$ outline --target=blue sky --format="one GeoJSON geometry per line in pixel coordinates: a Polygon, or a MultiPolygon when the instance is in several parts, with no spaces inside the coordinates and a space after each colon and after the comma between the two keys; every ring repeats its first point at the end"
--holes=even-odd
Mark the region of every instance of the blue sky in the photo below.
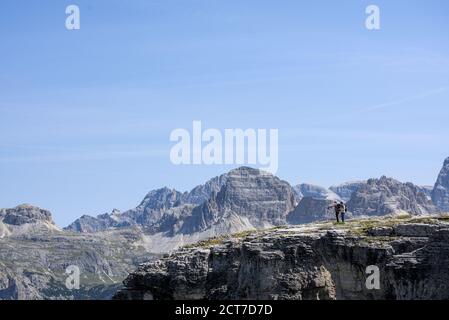
{"type": "Polygon", "coordinates": [[[433,184],[445,157],[449,156],[449,4],[446,0],[346,1],[185,0],[143,1],[139,0],[51,1],[2,0],[0,8],[0,207],[12,207],[22,203],[31,203],[51,210],[57,223],[64,226],[82,214],[98,215],[116,208],[124,210],[134,207],[150,189],[167,186],[184,191],[232,168],[228,166],[174,166],[169,160],[170,132],[176,128],[191,128],[193,120],[201,120],[205,128],[279,128],[279,176],[292,183],[309,182],[327,186],[345,181],[386,175],[420,184],[433,184]],[[365,7],[374,3],[381,8],[381,31],[369,31],[364,27],[365,7]],[[76,3],[81,9],[81,31],[65,30],[65,7],[76,3]]]}

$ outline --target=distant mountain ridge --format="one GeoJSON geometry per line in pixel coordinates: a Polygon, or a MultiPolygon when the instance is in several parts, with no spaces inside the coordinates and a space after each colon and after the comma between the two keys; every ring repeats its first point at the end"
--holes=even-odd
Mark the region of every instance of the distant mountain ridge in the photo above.
{"type": "Polygon", "coordinates": [[[165,188],[150,191],[136,207],[123,213],[115,209],[110,213],[100,215],[96,217],[82,216],[63,230],[55,225],[49,211],[28,205],[20,205],[15,208],[0,209],[0,299],[63,299],[93,297],[98,298],[108,298],[117,288],[127,273],[143,261],[151,260],[160,253],[166,253],[182,246],[213,237],[223,237],[245,231],[334,219],[334,213],[328,207],[335,200],[347,200],[348,215],[350,219],[372,216],[388,216],[406,213],[416,216],[425,216],[448,212],[449,194],[448,182],[449,158],[445,162],[431,194],[433,201],[429,197],[429,189],[385,177],[343,184],[329,189],[304,183],[295,187],[273,175],[253,168],[241,167],[214,178],[188,192],[183,193],[173,189],[165,188]],[[70,264],[80,265],[86,277],[83,290],[75,295],[66,289],[63,281],[65,268],[70,264]]]}
{"type": "Polygon", "coordinates": [[[445,193],[449,189],[445,186],[449,170],[447,159],[433,192],[429,187],[417,186],[411,183],[402,183],[391,178],[370,179],[366,181],[352,181],[328,188],[304,183],[292,187],[286,182],[270,174],[246,167],[242,167],[211,179],[204,184],[194,188],[189,192],[180,192],[174,189],[164,188],[150,191],[136,208],[121,213],[117,210],[96,217],[82,216],[64,229],[76,232],[95,232],[139,226],[148,234],[164,233],[168,236],[174,236],[178,234],[192,234],[205,231],[213,227],[223,234],[228,230],[239,230],[284,224],[293,221],[310,222],[333,218],[333,213],[326,209],[332,201],[346,201],[349,209],[348,217],[394,214],[396,212],[408,212],[415,215],[432,214],[445,210],[445,202],[449,197],[445,193]],[[270,201],[278,202],[279,207],[262,204],[270,201]],[[436,206],[430,199],[431,194],[440,205],[436,206]],[[286,218],[290,213],[291,219],[286,218]]]}
{"type": "Polygon", "coordinates": [[[177,233],[188,234],[204,231],[213,226],[223,231],[228,230],[237,230],[249,228],[261,228],[285,223],[286,216],[294,207],[296,203],[294,192],[289,184],[270,174],[247,167],[241,167],[221,176],[216,177],[186,193],[166,188],[154,190],[148,193],[140,204],[135,208],[122,213],[115,211],[111,214],[106,214],[95,217],[84,216],[69,225],[65,230],[77,232],[95,232],[118,228],[124,228],[132,226],[140,226],[149,234],[161,232],[168,232],[171,236],[177,233]]]}
{"type": "Polygon", "coordinates": [[[101,231],[113,228],[120,228],[141,225],[148,227],[148,231],[163,218],[164,214],[168,216],[168,210],[174,216],[182,216],[185,211],[189,209],[190,205],[200,205],[209,199],[213,192],[218,192],[226,180],[226,174],[213,178],[204,184],[196,187],[189,192],[182,193],[174,189],[170,189],[166,187],[159,189],[150,191],[136,208],[127,211],[122,214],[117,210],[113,210],[111,214],[106,213],[95,217],[85,215],[76,220],[64,229],[76,232],[94,232],[101,231]]]}

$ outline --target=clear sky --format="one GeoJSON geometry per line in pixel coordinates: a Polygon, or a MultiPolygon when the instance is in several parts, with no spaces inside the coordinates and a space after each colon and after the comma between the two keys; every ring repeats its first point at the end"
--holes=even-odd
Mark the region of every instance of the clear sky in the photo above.
{"type": "Polygon", "coordinates": [[[57,1],[1,0],[0,9],[0,207],[12,207],[22,203],[31,203],[51,210],[57,223],[64,226],[83,214],[97,215],[117,208],[123,210],[135,207],[150,189],[166,186],[184,191],[230,169],[226,166],[174,166],[169,160],[170,132],[176,128],[191,128],[193,120],[200,120],[206,128],[279,128],[279,176],[291,183],[309,182],[327,186],[346,181],[386,175],[420,184],[433,184],[444,160],[449,154],[449,4],[448,0],[342,1],[254,0],[88,0],[57,1]],[[381,8],[381,31],[368,31],[365,27],[365,7],[374,3],[381,8]],[[65,7],[70,4],[79,5],[81,12],[81,31],[65,30],[65,7]]]}

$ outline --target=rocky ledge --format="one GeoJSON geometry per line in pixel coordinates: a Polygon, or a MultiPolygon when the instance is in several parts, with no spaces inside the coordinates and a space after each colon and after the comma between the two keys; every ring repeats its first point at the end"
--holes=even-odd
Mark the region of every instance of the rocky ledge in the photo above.
{"type": "Polygon", "coordinates": [[[157,261],[143,264],[124,281],[124,288],[114,296],[118,299],[313,299],[449,299],[449,216],[425,217],[397,216],[350,221],[343,225],[336,225],[330,222],[317,223],[296,227],[280,227],[263,231],[248,232],[201,242],[193,246],[183,248],[157,261]],[[379,289],[367,287],[366,282],[370,275],[366,270],[370,265],[379,269],[379,289]]]}

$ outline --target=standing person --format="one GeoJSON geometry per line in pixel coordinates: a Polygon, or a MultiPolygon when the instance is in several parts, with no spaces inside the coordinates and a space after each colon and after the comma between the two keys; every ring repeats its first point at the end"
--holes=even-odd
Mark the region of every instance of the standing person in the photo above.
{"type": "Polygon", "coordinates": [[[345,223],[345,213],[347,212],[347,208],[346,204],[342,201],[340,203],[340,212],[342,223],[345,223]]]}
{"type": "Polygon", "coordinates": [[[342,223],[345,223],[345,213],[347,212],[347,208],[344,202],[343,201],[337,202],[339,201],[334,201],[332,205],[329,207],[327,208],[329,209],[333,208],[334,209],[337,222],[338,223],[340,223],[340,215],[341,217],[342,223]]]}
{"type": "MultiPolygon", "coordinates": [[[[341,222],[339,220],[339,215],[341,211],[342,207],[341,208],[341,203],[338,202],[334,200],[332,205],[327,208],[330,209],[334,209],[337,222],[337,223],[341,222]]],[[[344,217],[343,218],[344,220],[344,217]]]]}

